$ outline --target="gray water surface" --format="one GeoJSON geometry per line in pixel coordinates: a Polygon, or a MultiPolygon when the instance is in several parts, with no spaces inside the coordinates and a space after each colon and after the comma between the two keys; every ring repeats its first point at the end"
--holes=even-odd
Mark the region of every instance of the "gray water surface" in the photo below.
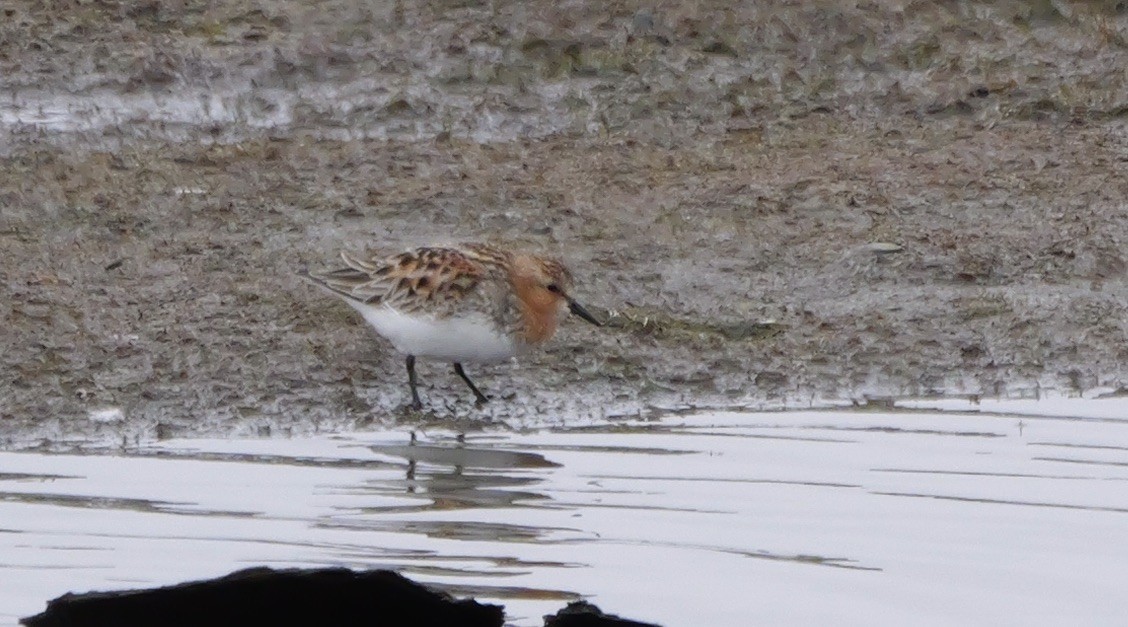
{"type": "Polygon", "coordinates": [[[454,433],[426,432],[413,444],[407,432],[358,433],[298,439],[166,441],[106,454],[1,453],[0,463],[0,623],[42,611],[47,600],[66,592],[146,587],[217,576],[248,566],[390,568],[450,592],[505,604],[511,624],[534,626],[569,600],[586,596],[609,612],[668,625],[812,624],[1113,624],[1128,612],[1121,588],[1128,554],[1128,413],[1122,400],[1077,401],[981,406],[956,401],[881,412],[837,411],[710,413],[597,427],[472,435],[459,442],[454,433]]]}

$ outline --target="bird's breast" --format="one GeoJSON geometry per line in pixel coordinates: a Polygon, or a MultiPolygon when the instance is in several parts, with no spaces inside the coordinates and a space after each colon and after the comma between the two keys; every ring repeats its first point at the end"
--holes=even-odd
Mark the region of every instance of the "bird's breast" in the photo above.
{"type": "Polygon", "coordinates": [[[414,315],[405,314],[383,305],[358,304],[356,308],[379,334],[389,340],[399,352],[418,357],[457,363],[466,362],[490,362],[503,361],[514,356],[517,351],[517,342],[488,315],[476,312],[442,318],[422,314],[414,315]]]}

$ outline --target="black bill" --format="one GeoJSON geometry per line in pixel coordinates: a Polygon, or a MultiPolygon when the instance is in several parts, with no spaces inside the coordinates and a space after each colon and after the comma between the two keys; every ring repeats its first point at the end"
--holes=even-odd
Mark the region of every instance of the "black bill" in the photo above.
{"type": "Polygon", "coordinates": [[[567,298],[570,311],[584,320],[596,326],[602,326],[603,324],[599,321],[588,311],[573,299],[567,298]]]}

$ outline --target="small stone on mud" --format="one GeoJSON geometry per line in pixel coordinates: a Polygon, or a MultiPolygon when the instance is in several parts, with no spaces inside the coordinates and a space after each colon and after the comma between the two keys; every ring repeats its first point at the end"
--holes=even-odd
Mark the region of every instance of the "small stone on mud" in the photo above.
{"type": "Polygon", "coordinates": [[[115,407],[109,407],[90,411],[88,416],[91,421],[101,423],[118,422],[123,421],[125,417],[121,408],[115,407]]]}

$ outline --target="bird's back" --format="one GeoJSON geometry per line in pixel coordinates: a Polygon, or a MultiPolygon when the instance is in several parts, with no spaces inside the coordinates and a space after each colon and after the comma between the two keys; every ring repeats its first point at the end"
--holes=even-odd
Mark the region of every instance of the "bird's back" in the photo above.
{"type": "Polygon", "coordinates": [[[372,305],[384,305],[406,314],[425,313],[434,316],[443,317],[456,313],[461,303],[480,289],[484,283],[501,277],[486,264],[456,248],[419,248],[391,256],[357,257],[347,252],[340,254],[347,267],[323,273],[312,273],[304,275],[320,286],[345,299],[372,305]]]}

